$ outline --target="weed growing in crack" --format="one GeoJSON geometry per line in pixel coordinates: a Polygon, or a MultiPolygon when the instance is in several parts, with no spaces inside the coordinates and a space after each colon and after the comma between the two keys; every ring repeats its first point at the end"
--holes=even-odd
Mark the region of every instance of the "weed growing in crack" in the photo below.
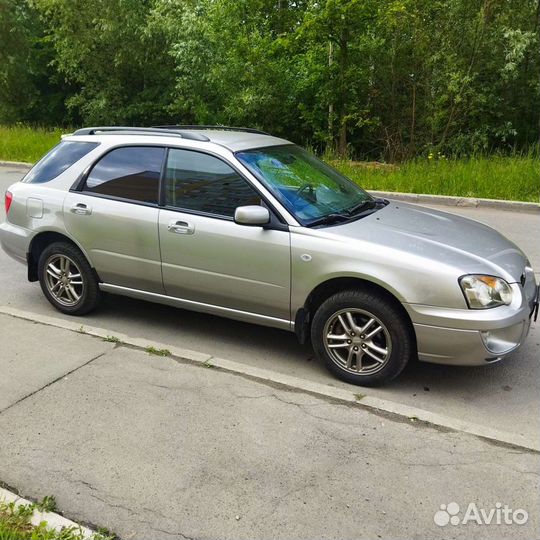
{"type": "Polygon", "coordinates": [[[170,356],[171,352],[167,349],[158,349],[152,346],[147,346],[145,350],[147,353],[158,356],[170,356]]]}
{"type": "Polygon", "coordinates": [[[101,339],[105,342],[115,343],[117,344],[122,343],[120,339],[118,337],[114,336],[107,336],[101,339]]]}

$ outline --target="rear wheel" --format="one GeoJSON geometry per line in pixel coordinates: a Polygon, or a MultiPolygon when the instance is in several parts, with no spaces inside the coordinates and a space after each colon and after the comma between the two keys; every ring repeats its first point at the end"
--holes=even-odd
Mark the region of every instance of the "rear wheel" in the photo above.
{"type": "Polygon", "coordinates": [[[319,308],[314,316],[312,328],[312,343],[317,356],[323,360],[330,371],[347,382],[365,386],[373,386],[385,384],[398,376],[405,367],[412,353],[413,347],[410,325],[396,305],[391,301],[374,293],[360,290],[351,290],[338,293],[327,299],[319,308]]]}
{"type": "Polygon", "coordinates": [[[38,264],[38,275],[42,291],[51,304],[61,312],[74,315],[82,315],[88,313],[96,307],[100,299],[100,292],[97,280],[88,262],[82,253],[74,246],[66,242],[55,242],[44,249],[40,256],[38,264]]]}

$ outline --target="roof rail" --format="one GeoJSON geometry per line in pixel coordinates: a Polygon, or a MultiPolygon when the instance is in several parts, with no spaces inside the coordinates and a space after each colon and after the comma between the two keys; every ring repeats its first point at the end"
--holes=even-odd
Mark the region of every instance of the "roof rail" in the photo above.
{"type": "Polygon", "coordinates": [[[156,127],[140,127],[118,126],[102,126],[100,127],[92,127],[79,129],[74,132],[73,135],[84,135],[107,134],[122,133],[126,135],[133,135],[146,134],[160,136],[175,136],[191,140],[203,141],[208,142],[209,138],[201,134],[189,132],[183,132],[178,129],[172,129],[156,127]]]}
{"type": "Polygon", "coordinates": [[[237,127],[217,125],[162,125],[158,126],[152,126],[157,129],[180,130],[215,130],[234,131],[252,133],[256,134],[269,135],[268,133],[257,129],[251,128],[237,127]]]}

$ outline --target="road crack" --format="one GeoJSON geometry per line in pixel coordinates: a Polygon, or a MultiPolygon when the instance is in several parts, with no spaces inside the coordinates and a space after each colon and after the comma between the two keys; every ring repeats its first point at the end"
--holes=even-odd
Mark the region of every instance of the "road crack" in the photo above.
{"type": "Polygon", "coordinates": [[[72,374],[82,368],[85,367],[96,360],[106,355],[109,351],[105,351],[92,358],[86,362],[63,374],[51,381],[47,383],[38,389],[33,391],[17,400],[6,407],[0,411],[0,415],[38,393],[42,391],[51,386],[62,379],[72,374]]]}

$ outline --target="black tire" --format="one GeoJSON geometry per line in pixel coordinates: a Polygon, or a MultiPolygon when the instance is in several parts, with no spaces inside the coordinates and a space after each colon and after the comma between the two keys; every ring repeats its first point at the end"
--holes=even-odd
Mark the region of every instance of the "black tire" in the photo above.
{"type": "Polygon", "coordinates": [[[55,242],[46,247],[40,255],[38,263],[38,276],[42,290],[46,298],[55,308],[64,313],[72,315],[84,315],[95,309],[99,303],[101,295],[97,279],[86,258],[78,248],[67,242],[55,242]],[[59,268],[58,262],[68,260],[68,269],[64,274],[73,276],[79,274],[81,278],[73,279],[71,289],[73,293],[64,293],[70,296],[72,300],[59,298],[52,291],[51,281],[57,282],[59,278],[55,275],[51,279],[48,275],[47,268],[51,262],[55,268],[59,268]]]}
{"type": "Polygon", "coordinates": [[[333,295],[321,304],[314,316],[311,331],[312,344],[317,357],[325,362],[328,369],[339,378],[350,383],[363,386],[378,386],[390,382],[402,372],[413,353],[414,343],[411,325],[394,301],[374,292],[361,290],[347,290],[333,295]],[[358,330],[370,320],[372,315],[372,330],[367,330],[362,334],[358,330]],[[374,337],[362,340],[379,327],[381,328],[374,337]],[[352,314],[352,320],[357,326],[353,327],[347,312],[352,314]],[[378,360],[368,355],[368,351],[378,357],[378,360]],[[327,339],[327,335],[337,337],[327,339]]]}

